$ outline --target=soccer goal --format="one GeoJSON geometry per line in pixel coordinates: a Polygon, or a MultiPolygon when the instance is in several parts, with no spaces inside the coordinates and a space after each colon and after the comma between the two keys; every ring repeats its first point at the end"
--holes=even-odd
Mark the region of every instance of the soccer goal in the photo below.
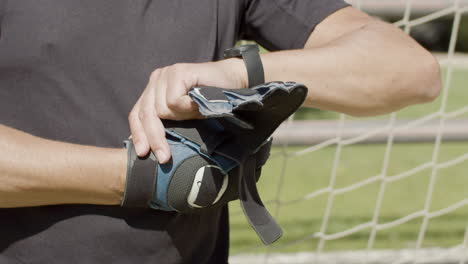
{"type": "Polygon", "coordinates": [[[441,65],[443,77],[443,91],[435,102],[425,105],[415,106],[383,117],[359,119],[332,113],[314,112],[300,121],[292,117],[279,131],[277,144],[259,182],[259,189],[266,205],[284,229],[284,237],[270,247],[263,246],[243,218],[240,208],[235,204],[230,206],[231,222],[231,263],[451,263],[468,264],[468,56],[460,52],[461,40],[468,42],[468,0],[349,0],[354,6],[372,14],[391,17],[393,23],[409,34],[414,30],[429,35],[438,36],[429,25],[448,25],[437,29],[447,32],[446,50],[435,54],[441,65]]]}

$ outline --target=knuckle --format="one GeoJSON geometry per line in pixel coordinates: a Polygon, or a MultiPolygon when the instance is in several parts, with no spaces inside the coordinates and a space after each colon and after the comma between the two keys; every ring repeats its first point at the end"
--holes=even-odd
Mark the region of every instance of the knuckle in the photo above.
{"type": "Polygon", "coordinates": [[[186,63],[176,63],[171,66],[172,73],[179,74],[185,74],[188,70],[188,64],[186,63]]]}
{"type": "Polygon", "coordinates": [[[162,71],[163,70],[159,68],[155,70],[150,74],[150,80],[156,80],[160,75],[162,71]]]}
{"type": "Polygon", "coordinates": [[[132,110],[131,110],[128,116],[128,120],[130,123],[134,121],[138,118],[138,112],[134,109],[132,110]]]}
{"type": "Polygon", "coordinates": [[[167,102],[166,102],[168,107],[171,109],[177,110],[180,109],[180,104],[178,102],[177,97],[174,97],[172,96],[167,98],[167,102]]]}
{"type": "Polygon", "coordinates": [[[170,119],[172,117],[172,113],[169,109],[165,108],[163,108],[158,110],[158,116],[161,118],[166,119],[170,119]]]}
{"type": "Polygon", "coordinates": [[[145,121],[150,120],[156,116],[152,110],[150,109],[142,109],[138,114],[140,120],[145,121]]]}
{"type": "Polygon", "coordinates": [[[198,105],[195,101],[191,100],[190,101],[188,105],[190,110],[193,112],[199,113],[198,110],[199,110],[199,106],[198,105]]]}

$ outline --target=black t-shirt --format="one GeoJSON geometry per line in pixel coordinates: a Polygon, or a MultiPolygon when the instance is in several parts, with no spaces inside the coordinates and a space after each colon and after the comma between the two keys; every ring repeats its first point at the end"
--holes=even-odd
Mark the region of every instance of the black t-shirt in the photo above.
{"type": "MultiPolygon", "coordinates": [[[[128,113],[145,87],[151,72],[157,68],[181,62],[206,62],[220,59],[224,49],[232,46],[241,38],[255,40],[270,50],[302,48],[313,28],[328,15],[347,4],[340,0],[79,0],[0,0],[0,123],[41,137],[75,143],[111,147],[121,147],[123,139],[129,135],[127,120],[128,113]]],[[[29,208],[0,209],[0,263],[226,263],[228,252],[228,227],[227,208],[208,211],[198,215],[183,215],[147,209],[127,209],[116,206],[61,205],[29,208]]]]}

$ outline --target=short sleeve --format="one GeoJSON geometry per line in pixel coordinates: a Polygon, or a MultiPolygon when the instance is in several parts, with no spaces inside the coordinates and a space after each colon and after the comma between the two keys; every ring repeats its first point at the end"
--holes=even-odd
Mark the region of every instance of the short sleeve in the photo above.
{"type": "Polygon", "coordinates": [[[241,39],[251,40],[255,41],[269,50],[273,50],[294,49],[303,48],[308,38],[316,26],[329,15],[336,11],[350,5],[342,0],[246,0],[246,4],[240,34],[241,39]]]}

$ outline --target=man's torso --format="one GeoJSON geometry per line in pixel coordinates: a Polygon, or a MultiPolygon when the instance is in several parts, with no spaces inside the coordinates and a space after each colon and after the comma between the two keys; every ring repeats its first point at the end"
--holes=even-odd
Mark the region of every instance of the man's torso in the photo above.
{"type": "MultiPolygon", "coordinates": [[[[145,87],[150,74],[154,69],[180,62],[204,62],[218,59],[223,50],[236,41],[235,10],[240,5],[234,1],[225,1],[223,10],[233,10],[233,14],[220,12],[217,0],[186,1],[182,0],[166,1],[138,0],[134,1],[94,0],[77,1],[71,0],[0,0],[0,123],[41,137],[81,144],[110,147],[121,147],[121,141],[129,135],[127,120],[128,113],[145,87]]],[[[0,263],[152,263],[156,260],[166,263],[179,263],[183,260],[204,263],[216,251],[221,260],[227,256],[227,210],[210,211],[199,215],[181,215],[146,209],[125,209],[107,206],[66,205],[31,208],[0,209],[0,263]]]]}

